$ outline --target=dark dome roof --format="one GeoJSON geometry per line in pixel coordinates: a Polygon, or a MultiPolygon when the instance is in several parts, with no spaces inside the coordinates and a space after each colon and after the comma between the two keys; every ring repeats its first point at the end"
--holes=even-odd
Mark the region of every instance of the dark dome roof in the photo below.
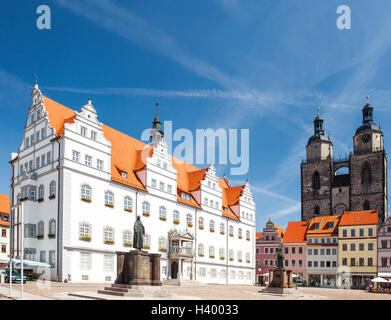
{"type": "Polygon", "coordinates": [[[326,142],[331,143],[329,136],[327,136],[323,134],[315,134],[309,138],[307,145],[308,145],[314,142],[326,142]]]}
{"type": "Polygon", "coordinates": [[[364,123],[356,130],[356,134],[366,131],[376,131],[381,132],[380,127],[376,124],[372,122],[366,122],[368,123],[364,123]]]}

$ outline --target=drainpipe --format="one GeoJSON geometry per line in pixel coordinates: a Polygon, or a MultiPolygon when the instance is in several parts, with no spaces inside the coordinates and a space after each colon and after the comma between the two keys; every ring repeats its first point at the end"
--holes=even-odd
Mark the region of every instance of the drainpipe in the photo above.
{"type": "Polygon", "coordinates": [[[194,250],[195,254],[194,269],[194,280],[197,280],[197,223],[198,225],[197,215],[198,209],[195,209],[195,219],[194,223],[195,231],[194,235],[195,241],[194,250]]]}
{"type": "Polygon", "coordinates": [[[58,200],[57,225],[57,281],[62,281],[59,268],[60,268],[60,189],[61,186],[60,181],[60,169],[61,161],[60,163],[61,151],[61,145],[59,139],[61,137],[56,137],[55,140],[58,144],[58,163],[56,167],[56,168],[58,172],[57,193],[58,200]]]}
{"type": "Polygon", "coordinates": [[[226,270],[226,284],[228,284],[228,273],[229,267],[228,269],[229,257],[229,247],[228,243],[229,238],[227,237],[229,237],[228,230],[229,230],[228,225],[229,220],[227,216],[227,220],[226,235],[226,241],[227,253],[226,270]]]}

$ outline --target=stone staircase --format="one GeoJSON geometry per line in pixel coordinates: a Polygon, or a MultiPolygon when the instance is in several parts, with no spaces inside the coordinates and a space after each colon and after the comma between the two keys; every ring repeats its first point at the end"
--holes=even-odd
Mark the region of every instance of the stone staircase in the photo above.
{"type": "Polygon", "coordinates": [[[160,297],[162,298],[167,297],[171,297],[172,295],[168,290],[160,286],[146,286],[138,285],[134,286],[123,284],[113,284],[109,287],[106,287],[102,290],[98,290],[97,293],[102,294],[111,295],[121,297],[160,297]]]}
{"type": "Polygon", "coordinates": [[[269,295],[278,295],[280,296],[286,294],[293,294],[295,289],[290,288],[272,287],[266,287],[266,288],[259,291],[257,292],[259,293],[269,295]]]}

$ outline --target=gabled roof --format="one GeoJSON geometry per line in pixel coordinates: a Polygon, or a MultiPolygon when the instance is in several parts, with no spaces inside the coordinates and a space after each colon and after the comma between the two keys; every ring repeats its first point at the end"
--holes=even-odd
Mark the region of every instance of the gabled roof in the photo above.
{"type": "Polygon", "coordinates": [[[307,237],[323,235],[321,236],[330,236],[334,234],[337,234],[338,230],[339,222],[340,224],[341,215],[336,215],[334,216],[322,216],[316,217],[311,219],[309,225],[307,232],[307,237]],[[316,227],[318,223],[319,228],[316,228],[316,227]]]}
{"type": "Polygon", "coordinates": [[[375,210],[357,211],[344,211],[339,226],[344,226],[365,225],[377,225],[378,223],[378,213],[376,209],[375,210]]]}
{"type": "MultiPolygon", "coordinates": [[[[112,128],[104,124],[102,128],[105,138],[111,142],[111,176],[112,180],[141,190],[146,190],[146,188],[140,180],[136,173],[140,170],[144,169],[146,165],[145,161],[147,157],[151,157],[153,153],[153,147],[112,128]],[[126,178],[122,176],[122,172],[127,172],[126,178]]],[[[203,180],[209,168],[201,169],[173,157],[172,160],[173,167],[177,170],[177,201],[183,203],[199,208],[201,207],[190,193],[199,189],[201,180],[203,180]],[[190,194],[190,200],[183,199],[180,195],[182,191],[190,194]]],[[[55,131],[55,135],[60,137],[64,132],[64,123],[73,123],[76,117],[76,112],[73,110],[60,104],[45,96],[41,95],[43,98],[43,102],[48,115],[50,125],[55,131]]],[[[222,209],[222,214],[227,217],[238,221],[241,219],[231,210],[230,206],[238,203],[244,186],[234,187],[230,187],[223,179],[219,179],[219,184],[222,189],[223,197],[222,207],[228,207],[227,212],[222,209]]]]}
{"type": "Polygon", "coordinates": [[[283,243],[305,243],[306,241],[306,237],[307,226],[306,222],[300,221],[296,222],[289,222],[283,239],[283,243]]]}
{"type": "Polygon", "coordinates": [[[9,195],[1,194],[0,195],[0,212],[2,213],[9,214],[10,212],[10,199],[9,195]]]}
{"type": "Polygon", "coordinates": [[[276,225],[274,225],[278,232],[278,234],[279,238],[283,238],[285,234],[285,231],[279,226],[275,224],[276,225]]]}

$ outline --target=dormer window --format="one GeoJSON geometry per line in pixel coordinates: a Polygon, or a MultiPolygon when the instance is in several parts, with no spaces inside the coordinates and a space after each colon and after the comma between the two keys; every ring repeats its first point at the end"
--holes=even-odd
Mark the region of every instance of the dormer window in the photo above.
{"type": "Polygon", "coordinates": [[[228,212],[228,208],[226,207],[224,207],[224,211],[227,212],[228,212]]]}
{"type": "Polygon", "coordinates": [[[127,172],[122,171],[121,174],[121,175],[123,178],[127,178],[127,172]]]}
{"type": "Polygon", "coordinates": [[[186,200],[190,201],[190,195],[184,192],[181,192],[181,198],[185,199],[186,200]]]}

